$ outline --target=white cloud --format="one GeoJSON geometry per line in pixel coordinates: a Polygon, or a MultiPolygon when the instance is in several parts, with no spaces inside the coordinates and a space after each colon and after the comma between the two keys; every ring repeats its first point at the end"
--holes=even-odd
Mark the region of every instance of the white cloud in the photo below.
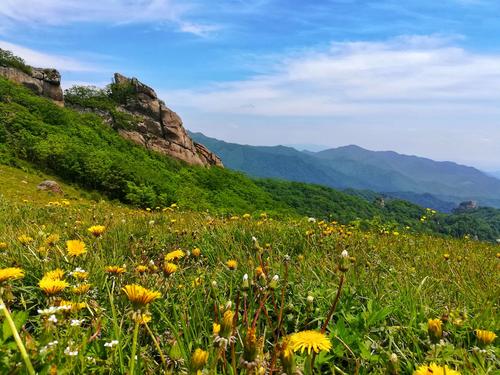
{"type": "Polygon", "coordinates": [[[213,113],[247,114],[269,116],[348,116],[362,120],[375,115],[382,119],[412,112],[430,114],[435,113],[438,117],[449,116],[449,120],[463,112],[480,114],[487,113],[500,113],[500,55],[475,53],[466,50],[455,44],[454,39],[432,36],[407,36],[381,42],[357,42],[333,43],[327,50],[282,57],[277,63],[268,69],[268,73],[254,76],[244,80],[212,85],[201,89],[165,93],[178,104],[213,113]]]}
{"type": "Polygon", "coordinates": [[[27,64],[38,67],[46,67],[55,68],[62,71],[71,72],[101,72],[104,70],[99,66],[97,64],[85,62],[72,57],[61,55],[54,55],[41,52],[28,48],[12,43],[0,40],[0,48],[13,52],[15,55],[19,56],[25,60],[27,64]]]}
{"type": "Polygon", "coordinates": [[[114,24],[145,23],[160,23],[165,22],[175,24],[181,31],[204,36],[215,28],[215,26],[184,22],[183,17],[192,7],[188,1],[166,0],[46,0],[42,1],[32,0],[0,0],[0,19],[5,24],[21,25],[25,27],[34,26],[56,26],[72,24],[81,22],[114,24]]]}

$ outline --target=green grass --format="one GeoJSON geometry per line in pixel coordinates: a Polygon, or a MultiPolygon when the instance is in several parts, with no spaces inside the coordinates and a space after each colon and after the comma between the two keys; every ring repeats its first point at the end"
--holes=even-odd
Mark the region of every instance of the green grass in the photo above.
{"type": "MultiPolygon", "coordinates": [[[[7,244],[0,257],[0,267],[22,267],[26,277],[4,284],[3,298],[13,317],[31,362],[38,373],[46,373],[55,368],[62,373],[126,373],[130,365],[134,327],[132,306],[121,290],[124,285],[134,283],[159,291],[162,297],[149,305],[152,321],[139,327],[135,373],[192,372],[191,354],[197,347],[207,350],[210,356],[204,371],[211,373],[244,373],[239,358],[252,358],[248,326],[256,315],[256,337],[265,340],[256,350],[256,361],[269,369],[273,363],[275,374],[282,366],[277,349],[283,338],[294,332],[310,329],[319,330],[323,324],[337,292],[340,278],[345,277],[340,299],[326,332],[333,345],[332,351],[320,353],[314,360],[316,373],[387,374],[391,353],[397,355],[400,374],[412,374],[417,365],[434,362],[467,374],[495,374],[500,364],[498,342],[485,346],[478,342],[473,330],[480,328],[498,332],[499,259],[498,246],[465,239],[438,238],[404,231],[381,231],[376,227],[365,230],[333,223],[250,213],[250,217],[229,217],[188,210],[180,203],[179,208],[140,210],[104,200],[93,201],[88,193],[62,183],[65,197],[35,190],[37,183],[51,176],[0,166],[0,241],[7,244]],[[213,344],[212,323],[220,321],[229,301],[231,310],[238,312],[234,326],[235,345],[224,350],[213,344]],[[55,297],[47,297],[37,285],[43,274],[56,268],[62,268],[70,287],[55,297]],[[58,313],[56,324],[36,311],[55,305],[62,298],[86,303],[87,307],[71,314],[58,313]],[[202,256],[188,255],[176,262],[178,271],[167,277],[162,270],[165,254],[179,248],[187,252],[199,247],[202,256]],[[70,273],[77,267],[87,270],[92,289],[83,296],[74,295],[70,288],[78,283],[70,273]],[[443,343],[435,345],[429,340],[426,320],[441,317],[445,320],[443,343]],[[87,245],[87,254],[73,259],[67,255],[65,240],[80,239],[87,245]],[[126,268],[124,275],[113,277],[104,272],[107,265],[119,265],[126,268]],[[93,237],[86,229],[95,224],[106,225],[106,230],[100,238],[93,237]],[[230,270],[225,264],[230,258],[238,261],[237,270],[230,270]],[[48,246],[47,237],[58,233],[59,240],[48,246]],[[31,242],[23,245],[18,238],[22,235],[33,237],[31,242]],[[148,270],[141,275],[134,270],[137,265],[146,265],[148,270]],[[242,283],[244,273],[249,275],[249,289],[242,283]],[[266,278],[257,276],[259,265],[263,267],[266,278]],[[276,285],[269,284],[273,275],[280,275],[276,285]],[[114,348],[105,347],[112,339],[119,342],[114,348]],[[349,260],[340,257],[343,250],[349,251],[349,260]],[[71,326],[71,320],[82,320],[81,326],[71,326]],[[345,273],[339,270],[339,265],[350,267],[345,273]]],[[[0,330],[0,373],[24,373],[24,364],[5,320],[0,330]]],[[[307,357],[296,353],[297,368],[302,370],[307,357]]]]}

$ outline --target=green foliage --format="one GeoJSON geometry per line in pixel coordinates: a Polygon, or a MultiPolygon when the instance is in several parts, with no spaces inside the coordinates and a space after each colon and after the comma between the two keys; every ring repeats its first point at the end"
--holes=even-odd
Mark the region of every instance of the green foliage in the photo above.
{"type": "MultiPolygon", "coordinates": [[[[359,197],[346,194],[323,186],[265,179],[252,179],[241,173],[227,169],[195,167],[149,151],[122,138],[115,130],[104,124],[102,118],[93,113],[84,114],[54,105],[51,101],[36,96],[27,90],[4,79],[0,79],[0,163],[17,166],[28,164],[92,191],[99,191],[111,198],[143,207],[167,206],[174,202],[192,210],[226,214],[241,214],[246,212],[265,211],[276,215],[311,216],[335,220],[345,224],[356,220],[361,227],[366,227],[379,220],[380,230],[395,230],[408,226],[417,231],[440,233],[463,237],[467,234],[483,239],[495,240],[500,237],[497,211],[484,211],[484,217],[468,213],[463,216],[436,215],[432,220],[421,224],[420,219],[427,212],[418,206],[399,200],[391,200],[382,206],[359,197]]],[[[74,87],[66,92],[66,102],[71,105],[97,108],[117,116],[116,105],[108,91],[90,87],[74,87]]]]}
{"type": "Polygon", "coordinates": [[[4,50],[0,48],[0,66],[2,66],[11,67],[22,71],[27,74],[31,74],[32,72],[32,68],[28,65],[27,65],[23,59],[17,56],[13,55],[11,51],[4,50]]]}

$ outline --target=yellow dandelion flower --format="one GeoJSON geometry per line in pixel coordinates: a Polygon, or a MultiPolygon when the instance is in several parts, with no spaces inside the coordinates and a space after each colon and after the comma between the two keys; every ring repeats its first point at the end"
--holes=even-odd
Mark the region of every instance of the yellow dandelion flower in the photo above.
{"type": "Polygon", "coordinates": [[[165,255],[165,261],[169,262],[172,261],[178,260],[182,258],[186,255],[185,252],[180,249],[177,249],[165,255]]]}
{"type": "Polygon", "coordinates": [[[246,214],[243,214],[242,218],[244,219],[248,219],[252,216],[248,213],[244,213],[246,214]]]}
{"type": "Polygon", "coordinates": [[[148,304],[161,297],[161,292],[153,291],[136,284],[127,285],[121,290],[126,294],[129,301],[136,305],[140,306],[144,306],[148,304]]]}
{"type": "Polygon", "coordinates": [[[55,280],[59,280],[63,279],[65,271],[57,267],[57,269],[50,271],[45,273],[43,277],[44,278],[55,280]]]}
{"type": "Polygon", "coordinates": [[[106,229],[106,227],[101,225],[96,225],[88,228],[88,232],[92,234],[93,236],[98,237],[102,235],[106,229]]]}
{"type": "Polygon", "coordinates": [[[259,266],[255,268],[255,272],[257,276],[260,276],[264,274],[263,268],[260,266],[259,266]]]}
{"type": "Polygon", "coordinates": [[[136,265],[135,271],[138,273],[145,273],[148,269],[148,267],[144,265],[138,265],[137,267],[136,265]]]}
{"type": "Polygon", "coordinates": [[[492,343],[494,343],[493,342],[497,336],[494,332],[486,330],[484,330],[476,329],[474,332],[478,340],[483,344],[488,345],[492,343]]]}
{"type": "Polygon", "coordinates": [[[163,268],[164,272],[168,275],[170,275],[176,272],[178,268],[177,265],[176,265],[172,263],[168,262],[164,264],[163,268]]]}
{"type": "Polygon", "coordinates": [[[429,319],[428,322],[428,332],[431,337],[435,339],[440,339],[442,336],[442,321],[438,318],[434,319],[429,319]]]}
{"type": "Polygon", "coordinates": [[[446,253],[444,255],[443,253],[443,257],[445,260],[449,260],[450,258],[450,254],[446,253]]]}
{"type": "Polygon", "coordinates": [[[6,268],[0,269],[0,284],[1,284],[8,281],[17,279],[25,277],[24,276],[24,272],[21,268],[13,267],[8,267],[10,268],[6,268]]]}
{"type": "Polygon", "coordinates": [[[194,248],[191,253],[193,256],[198,257],[201,255],[201,250],[198,248],[194,248]]]}
{"type": "Polygon", "coordinates": [[[236,260],[231,259],[226,262],[226,266],[231,270],[233,270],[237,269],[238,264],[236,260]]]}
{"type": "Polygon", "coordinates": [[[305,350],[309,355],[313,351],[318,354],[321,351],[329,351],[332,347],[330,340],[323,333],[316,331],[309,330],[291,334],[289,344],[291,349],[295,352],[300,351],[302,354],[305,350]]]}
{"type": "Polygon", "coordinates": [[[202,370],[205,365],[206,367],[206,365],[208,361],[209,353],[206,351],[199,348],[197,348],[193,353],[191,359],[191,365],[194,371],[202,370]]]}
{"type": "Polygon", "coordinates": [[[68,287],[68,283],[64,280],[59,279],[55,279],[44,276],[39,282],[39,286],[45,294],[49,295],[53,295],[57,294],[61,292],[67,287],[68,287]]]}
{"type": "Polygon", "coordinates": [[[8,244],[5,242],[0,242],[0,250],[4,250],[8,248],[8,244]]]}
{"type": "Polygon", "coordinates": [[[54,246],[60,240],[60,236],[57,234],[50,234],[45,240],[45,244],[48,246],[54,246]]]}
{"type": "Polygon", "coordinates": [[[71,274],[75,279],[82,281],[88,279],[89,273],[85,271],[76,271],[71,274]]]}
{"type": "Polygon", "coordinates": [[[29,236],[25,235],[22,235],[18,237],[18,241],[23,245],[27,245],[32,242],[33,242],[33,238],[29,236]]]}
{"type": "Polygon", "coordinates": [[[193,287],[197,287],[203,284],[203,278],[201,277],[197,277],[193,280],[192,285],[193,287]]]}
{"type": "Polygon", "coordinates": [[[75,286],[72,289],[72,293],[76,295],[81,295],[85,294],[90,290],[91,286],[91,284],[86,283],[75,286]]]}
{"type": "Polygon", "coordinates": [[[451,369],[447,366],[442,367],[435,364],[436,363],[432,363],[429,365],[423,365],[418,367],[413,373],[413,375],[459,375],[461,374],[457,371],[451,369]]]}
{"type": "Polygon", "coordinates": [[[107,272],[109,274],[116,276],[120,275],[126,272],[126,270],[124,267],[116,266],[106,266],[105,268],[105,272],[107,272]]]}
{"type": "Polygon", "coordinates": [[[82,255],[86,253],[86,246],[84,242],[79,240],[69,240],[66,242],[67,248],[67,252],[69,256],[73,256],[74,257],[82,255]]]}

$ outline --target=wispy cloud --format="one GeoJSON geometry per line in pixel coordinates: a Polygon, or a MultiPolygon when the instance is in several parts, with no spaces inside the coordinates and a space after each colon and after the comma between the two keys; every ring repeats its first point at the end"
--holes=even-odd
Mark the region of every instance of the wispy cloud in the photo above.
{"type": "Polygon", "coordinates": [[[38,51],[16,44],[0,40],[0,48],[11,51],[16,55],[21,57],[30,65],[38,67],[46,67],[55,68],[62,71],[71,72],[101,72],[106,69],[96,63],[86,62],[76,58],[64,55],[50,54],[38,51]]]}
{"type": "Polygon", "coordinates": [[[35,0],[1,0],[0,5],[0,19],[5,24],[13,26],[21,24],[25,27],[36,26],[57,26],[78,23],[100,23],[115,24],[148,23],[170,23],[181,31],[201,36],[206,36],[208,32],[216,29],[216,25],[199,24],[195,22],[189,22],[184,19],[189,11],[193,8],[194,4],[188,1],[160,0],[72,0],[46,0],[42,2],[35,0]]]}
{"type": "Polygon", "coordinates": [[[272,116],[354,116],[360,118],[376,115],[382,119],[408,110],[429,112],[436,111],[456,115],[462,111],[489,111],[500,112],[497,108],[500,97],[500,55],[491,55],[470,52],[455,44],[454,38],[435,36],[404,36],[381,42],[352,42],[332,43],[327,50],[282,57],[266,74],[257,75],[244,80],[216,84],[198,90],[178,91],[169,94],[176,102],[191,106],[199,110],[210,112],[272,116]]]}

